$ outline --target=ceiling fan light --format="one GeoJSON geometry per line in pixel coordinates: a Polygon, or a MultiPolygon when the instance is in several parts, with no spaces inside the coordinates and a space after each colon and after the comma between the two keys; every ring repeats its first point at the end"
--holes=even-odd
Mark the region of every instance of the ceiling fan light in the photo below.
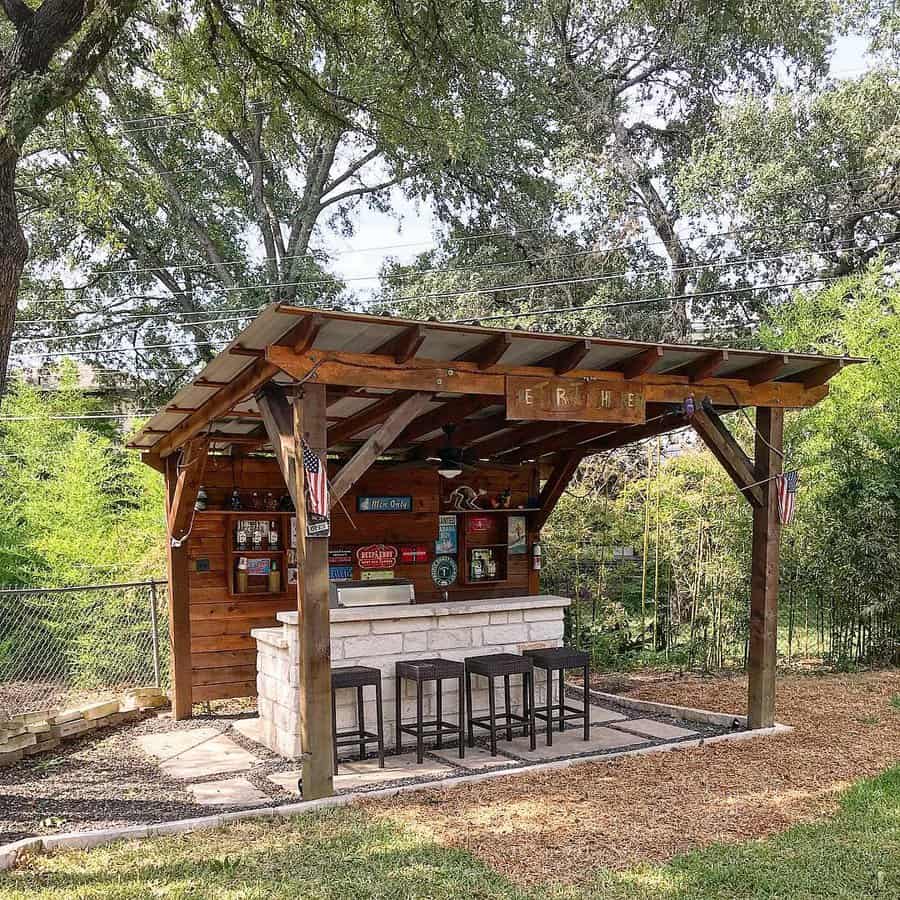
{"type": "Polygon", "coordinates": [[[461,474],[463,470],[461,465],[458,462],[450,460],[445,460],[438,467],[438,474],[442,477],[449,479],[454,478],[461,474]]]}

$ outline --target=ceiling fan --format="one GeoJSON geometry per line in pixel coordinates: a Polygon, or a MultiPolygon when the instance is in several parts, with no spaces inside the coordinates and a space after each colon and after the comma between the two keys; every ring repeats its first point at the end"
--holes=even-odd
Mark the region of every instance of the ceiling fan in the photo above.
{"type": "Polygon", "coordinates": [[[437,464],[438,474],[445,478],[453,479],[463,472],[464,467],[473,465],[465,459],[466,451],[461,448],[454,446],[452,436],[456,426],[452,424],[445,424],[443,430],[447,439],[446,445],[439,450],[437,454],[426,457],[426,461],[437,464]]]}

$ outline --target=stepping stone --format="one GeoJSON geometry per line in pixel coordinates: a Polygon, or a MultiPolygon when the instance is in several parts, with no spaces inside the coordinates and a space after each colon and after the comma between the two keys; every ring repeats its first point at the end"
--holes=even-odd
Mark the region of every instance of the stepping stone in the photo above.
{"type": "Polygon", "coordinates": [[[233,725],[234,729],[246,738],[253,741],[261,744],[265,743],[262,738],[262,734],[263,730],[262,721],[259,717],[236,720],[233,725]]]}
{"type": "Polygon", "coordinates": [[[591,724],[603,724],[609,722],[622,720],[627,717],[623,714],[601,706],[591,705],[591,724]]]}
{"type": "Polygon", "coordinates": [[[466,755],[464,759],[459,758],[457,749],[439,750],[431,750],[430,753],[453,765],[472,771],[478,771],[491,768],[515,764],[516,760],[500,756],[492,757],[488,751],[479,747],[472,748],[466,747],[466,755]]]}
{"type": "Polygon", "coordinates": [[[568,757],[589,753],[598,753],[642,745],[648,743],[645,739],[601,726],[595,726],[591,731],[589,740],[584,742],[582,728],[568,729],[561,734],[555,730],[553,736],[553,746],[547,747],[545,733],[539,729],[537,737],[537,747],[533,752],[529,748],[529,739],[525,737],[515,738],[512,742],[502,741],[498,742],[498,749],[525,760],[538,761],[568,757]]]}
{"type": "Polygon", "coordinates": [[[242,806],[261,805],[268,802],[270,798],[255,787],[247,778],[237,777],[218,781],[198,783],[187,785],[187,789],[193,796],[196,803],[206,806],[242,806]]]}
{"type": "MultiPolygon", "coordinates": [[[[417,764],[415,752],[399,756],[385,757],[385,769],[379,769],[377,759],[369,759],[362,761],[341,762],[339,766],[339,775],[334,778],[335,791],[353,791],[376,785],[387,786],[392,782],[410,779],[429,779],[438,778],[454,773],[449,766],[426,758],[421,766],[417,764]]],[[[270,774],[267,778],[292,793],[298,793],[297,784],[301,774],[300,769],[270,774]]]]}
{"type": "Polygon", "coordinates": [[[195,780],[245,770],[260,763],[258,758],[212,728],[202,728],[140,736],[139,743],[146,753],[157,758],[162,771],[178,780],[195,780]]]}
{"type": "Polygon", "coordinates": [[[696,736],[698,732],[647,718],[640,718],[617,722],[612,727],[648,737],[668,740],[696,736]]]}

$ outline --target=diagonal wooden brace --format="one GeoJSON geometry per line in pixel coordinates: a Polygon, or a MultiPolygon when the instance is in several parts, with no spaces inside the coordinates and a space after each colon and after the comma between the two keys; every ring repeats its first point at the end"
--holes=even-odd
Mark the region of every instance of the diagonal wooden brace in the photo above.
{"type": "Polygon", "coordinates": [[[764,495],[755,473],[755,466],[713,409],[702,408],[695,411],[690,418],[690,423],[701,439],[710,450],[752,506],[761,507],[764,503],[764,495]]]}

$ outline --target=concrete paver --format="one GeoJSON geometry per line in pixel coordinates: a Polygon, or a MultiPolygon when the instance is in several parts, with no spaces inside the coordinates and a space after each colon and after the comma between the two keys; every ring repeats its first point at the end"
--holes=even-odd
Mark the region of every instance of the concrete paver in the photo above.
{"type": "Polygon", "coordinates": [[[161,770],[171,777],[185,781],[245,770],[259,764],[259,758],[240,747],[229,738],[210,728],[200,728],[168,733],[143,735],[138,739],[145,752],[158,759],[161,770]]]}
{"type": "Polygon", "coordinates": [[[476,771],[510,765],[516,761],[503,757],[492,757],[488,751],[479,747],[467,748],[464,760],[459,758],[457,749],[433,750],[428,752],[453,765],[472,771],[476,771]]]}
{"type": "Polygon", "coordinates": [[[209,806],[242,806],[261,805],[269,802],[270,798],[254,786],[248,779],[241,777],[236,777],[216,781],[195,783],[187,786],[187,790],[191,793],[198,804],[209,806]]]}
{"type": "Polygon", "coordinates": [[[526,760],[546,760],[586,753],[628,748],[648,743],[645,739],[601,726],[596,726],[591,729],[590,740],[584,742],[582,730],[578,727],[561,733],[553,732],[553,746],[547,747],[545,734],[539,730],[537,738],[537,747],[533,752],[529,748],[529,739],[525,737],[515,738],[512,742],[502,741],[498,742],[498,749],[526,760]]]}
{"type": "Polygon", "coordinates": [[[696,736],[698,732],[648,718],[639,718],[614,723],[611,727],[652,738],[668,740],[696,736]]]}

